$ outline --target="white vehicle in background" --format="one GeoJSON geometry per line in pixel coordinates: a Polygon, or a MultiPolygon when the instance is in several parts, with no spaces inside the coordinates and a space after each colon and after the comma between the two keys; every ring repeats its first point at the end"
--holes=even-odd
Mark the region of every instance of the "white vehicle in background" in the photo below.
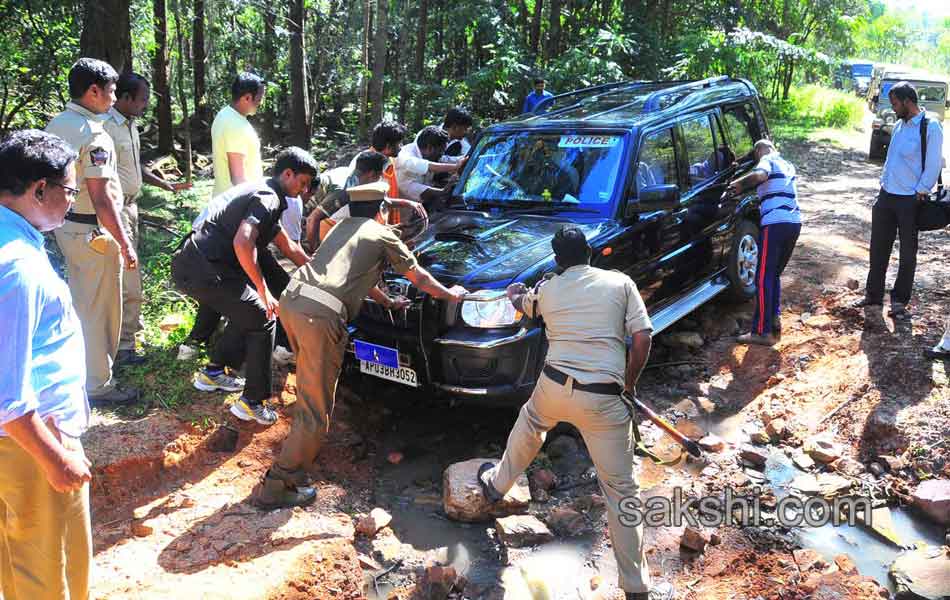
{"type": "Polygon", "coordinates": [[[925,108],[929,117],[942,121],[945,117],[946,111],[950,106],[950,86],[945,78],[933,76],[922,76],[918,74],[911,76],[899,76],[882,79],[879,93],[872,98],[875,116],[872,125],[872,131],[869,149],[869,159],[884,159],[897,117],[890,103],[889,94],[890,88],[901,81],[907,81],[917,90],[919,106],[925,108]]]}

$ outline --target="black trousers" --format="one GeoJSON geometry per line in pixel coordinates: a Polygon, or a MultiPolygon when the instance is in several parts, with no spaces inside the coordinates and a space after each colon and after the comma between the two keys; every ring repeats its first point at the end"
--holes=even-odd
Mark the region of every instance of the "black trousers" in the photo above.
{"type": "Polygon", "coordinates": [[[244,364],[246,382],[243,396],[251,404],[259,404],[272,395],[272,374],[271,363],[276,322],[267,318],[265,305],[254,288],[243,274],[208,261],[189,240],[174,257],[172,263],[172,278],[176,286],[184,293],[196,299],[209,310],[228,318],[228,325],[212,347],[210,357],[213,363],[239,369],[244,364]]]}
{"type": "MultiPolygon", "coordinates": [[[[259,252],[258,259],[262,274],[268,287],[275,298],[279,298],[290,281],[290,276],[268,250],[267,252],[259,252]]],[[[193,327],[187,338],[188,341],[197,344],[207,344],[217,328],[221,318],[221,314],[205,304],[199,303],[193,327]]],[[[275,343],[289,349],[290,345],[284,329],[278,318],[275,333],[275,343]]]]}
{"type": "Polygon", "coordinates": [[[895,239],[899,239],[899,266],[897,278],[891,291],[891,301],[895,303],[907,304],[911,298],[916,266],[918,243],[918,231],[916,223],[917,202],[915,196],[893,195],[881,189],[872,210],[872,219],[869,269],[866,285],[866,298],[876,302],[883,302],[885,287],[885,278],[895,239]]]}

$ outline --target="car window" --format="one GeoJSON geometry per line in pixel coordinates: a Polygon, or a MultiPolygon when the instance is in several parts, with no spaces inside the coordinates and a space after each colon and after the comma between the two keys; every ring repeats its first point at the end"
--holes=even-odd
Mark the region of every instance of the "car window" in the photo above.
{"type": "Polygon", "coordinates": [[[671,128],[646,135],[640,149],[637,166],[637,186],[638,190],[648,186],[670,184],[678,184],[676,165],[676,159],[671,128]]]}
{"type": "Polygon", "coordinates": [[[689,167],[689,187],[691,188],[713,177],[718,173],[731,165],[733,158],[728,147],[718,143],[712,129],[709,115],[682,122],[680,128],[689,167]]]}
{"type": "Polygon", "coordinates": [[[945,100],[946,90],[944,86],[936,85],[921,85],[917,87],[918,98],[920,102],[942,102],[945,100]]]}
{"type": "Polygon", "coordinates": [[[730,147],[734,154],[739,157],[745,156],[752,150],[756,129],[754,116],[751,112],[751,107],[743,106],[736,106],[725,109],[723,113],[725,127],[730,147]]]}

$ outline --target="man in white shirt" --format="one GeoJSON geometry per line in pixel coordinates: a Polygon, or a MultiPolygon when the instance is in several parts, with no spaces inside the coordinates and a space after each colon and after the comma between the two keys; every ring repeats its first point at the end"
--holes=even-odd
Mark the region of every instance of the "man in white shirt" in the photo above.
{"type": "Polygon", "coordinates": [[[450,135],[437,126],[428,126],[421,131],[414,142],[403,147],[396,159],[396,173],[400,194],[403,198],[422,202],[431,213],[433,205],[439,204],[451,186],[440,188],[434,186],[434,175],[441,173],[457,174],[464,166],[467,159],[464,158],[457,162],[441,162],[450,135]]]}

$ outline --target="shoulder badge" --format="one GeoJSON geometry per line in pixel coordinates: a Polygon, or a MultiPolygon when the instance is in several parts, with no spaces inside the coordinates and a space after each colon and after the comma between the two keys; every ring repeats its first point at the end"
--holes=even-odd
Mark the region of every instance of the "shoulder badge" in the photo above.
{"type": "Polygon", "coordinates": [[[92,165],[96,167],[105,166],[108,162],[109,156],[109,152],[105,149],[101,147],[92,147],[89,151],[90,160],[92,165]]]}

